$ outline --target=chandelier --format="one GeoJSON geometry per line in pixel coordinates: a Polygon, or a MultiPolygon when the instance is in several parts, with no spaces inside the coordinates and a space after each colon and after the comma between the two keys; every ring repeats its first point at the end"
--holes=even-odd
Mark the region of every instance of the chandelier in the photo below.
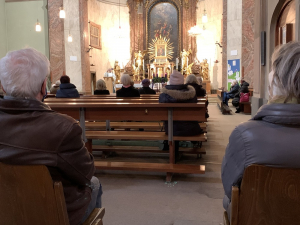
{"type": "Polygon", "coordinates": [[[203,30],[199,27],[196,25],[192,27],[191,27],[189,31],[188,30],[189,36],[197,36],[202,34],[203,30]]]}

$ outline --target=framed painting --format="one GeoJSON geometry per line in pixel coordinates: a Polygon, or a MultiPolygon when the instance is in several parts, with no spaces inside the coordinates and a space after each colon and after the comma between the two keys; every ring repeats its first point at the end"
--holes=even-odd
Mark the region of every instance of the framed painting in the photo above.
{"type": "Polygon", "coordinates": [[[156,45],[156,57],[166,57],[166,45],[158,45],[160,44],[156,45]]]}

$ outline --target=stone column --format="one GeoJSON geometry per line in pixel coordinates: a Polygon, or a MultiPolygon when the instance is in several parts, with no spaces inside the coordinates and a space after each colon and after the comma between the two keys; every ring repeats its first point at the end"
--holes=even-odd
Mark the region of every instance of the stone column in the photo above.
{"type": "Polygon", "coordinates": [[[226,89],[227,83],[227,0],[223,0],[223,30],[222,51],[222,87],[225,87],[226,89]]]}

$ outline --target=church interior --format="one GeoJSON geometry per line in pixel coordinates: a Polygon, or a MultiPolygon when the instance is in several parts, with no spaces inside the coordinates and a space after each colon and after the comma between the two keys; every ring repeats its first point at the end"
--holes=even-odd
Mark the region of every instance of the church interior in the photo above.
{"type": "MultiPolygon", "coordinates": [[[[225,217],[223,205],[224,189],[222,183],[222,162],[230,136],[237,126],[254,118],[262,107],[270,100],[270,74],[273,68],[272,55],[275,50],[289,43],[300,41],[300,0],[0,0],[0,59],[5,57],[7,53],[29,47],[37,50],[47,57],[50,62],[50,73],[47,79],[47,96],[44,103],[54,110],[74,118],[82,128],[82,137],[88,150],[94,155],[96,174],[103,188],[102,205],[105,209],[103,224],[120,225],[203,225],[228,224],[225,217]],[[159,105],[160,95],[170,83],[172,75],[178,71],[186,78],[192,74],[201,79],[206,95],[197,98],[197,104],[184,106],[159,105]],[[143,88],[143,79],[149,79],[150,88],[156,90],[156,95],[147,97],[142,95],[139,99],[116,99],[116,92],[122,88],[122,74],[129,74],[135,89],[143,88]],[[169,121],[168,129],[173,129],[173,120],[197,120],[204,133],[194,137],[190,136],[178,138],[172,132],[164,133],[164,122],[169,121]],[[80,94],[80,98],[59,100],[49,91],[63,75],[67,75],[80,94]],[[248,100],[233,106],[231,100],[226,105],[223,99],[235,83],[247,82],[249,86],[248,100]],[[94,92],[100,79],[104,80],[111,95],[105,97],[95,97],[94,92]],[[180,161],[174,152],[178,143],[180,161]]],[[[0,94],[5,96],[4,86],[0,94]]]]}

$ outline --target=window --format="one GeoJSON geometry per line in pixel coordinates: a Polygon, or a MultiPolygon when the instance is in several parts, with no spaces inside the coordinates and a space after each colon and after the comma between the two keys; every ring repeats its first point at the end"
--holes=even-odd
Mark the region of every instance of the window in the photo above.
{"type": "Polygon", "coordinates": [[[96,24],[92,22],[90,22],[90,45],[95,48],[97,48],[101,50],[102,49],[101,38],[101,26],[96,24]]]}

